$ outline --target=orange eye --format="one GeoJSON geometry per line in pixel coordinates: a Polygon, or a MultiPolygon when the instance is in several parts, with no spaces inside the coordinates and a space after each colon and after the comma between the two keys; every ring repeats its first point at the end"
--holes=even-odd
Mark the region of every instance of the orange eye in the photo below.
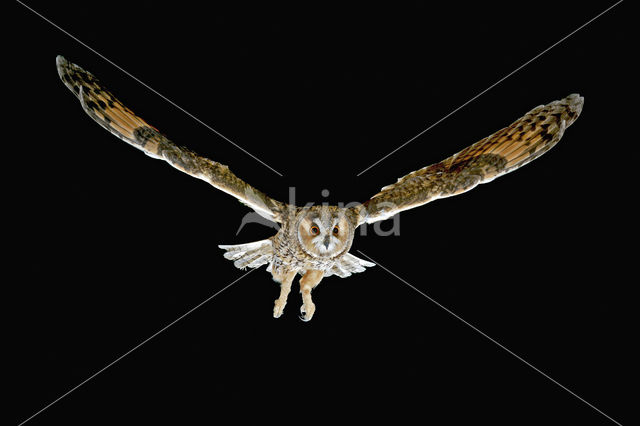
{"type": "Polygon", "coordinates": [[[336,234],[340,233],[339,232],[339,227],[337,226],[336,225],[333,229],[333,233],[336,234]]]}
{"type": "Polygon", "coordinates": [[[319,233],[319,228],[315,225],[310,228],[310,230],[311,234],[316,235],[320,234],[319,233]]]}

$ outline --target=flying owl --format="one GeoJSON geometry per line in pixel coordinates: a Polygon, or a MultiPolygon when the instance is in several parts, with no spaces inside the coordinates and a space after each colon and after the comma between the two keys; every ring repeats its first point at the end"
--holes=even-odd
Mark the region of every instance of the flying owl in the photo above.
{"type": "Polygon", "coordinates": [[[375,265],[349,253],[356,228],[362,224],[384,220],[402,211],[423,205],[434,200],[460,194],[523,166],[551,149],[562,137],[566,129],[578,118],[583,106],[583,98],[576,94],[572,94],[563,99],[536,107],[515,122],[446,159],[408,174],[393,184],[385,187],[368,201],[353,207],[343,207],[320,205],[298,207],[275,200],[244,182],[223,165],[175,144],[121,103],[90,73],[58,55],[56,62],[60,78],[79,100],[85,112],[103,127],[121,139],[153,158],[164,160],[174,167],[235,197],[264,217],[280,225],[278,232],[268,239],[244,244],[218,246],[226,251],[224,257],[233,261],[235,266],[242,269],[268,265],[266,269],[280,285],[280,295],[274,302],[273,317],[281,317],[296,274],[302,275],[299,281],[303,304],[301,308],[302,320],[309,321],[316,309],[311,296],[312,289],[325,277],[335,275],[344,278],[375,265]]]}

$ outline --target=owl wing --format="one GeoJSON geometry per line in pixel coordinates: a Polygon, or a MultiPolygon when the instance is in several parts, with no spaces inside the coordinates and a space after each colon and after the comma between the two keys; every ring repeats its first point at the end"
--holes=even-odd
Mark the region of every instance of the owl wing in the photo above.
{"type": "Polygon", "coordinates": [[[383,220],[405,210],[420,206],[434,200],[460,194],[470,190],[481,183],[487,183],[532,161],[551,149],[561,139],[566,129],[577,119],[582,109],[584,99],[575,93],[565,98],[533,109],[524,116],[507,127],[481,140],[452,156],[440,162],[415,171],[399,179],[397,183],[387,186],[358,208],[359,224],[383,220]]]}
{"type": "Polygon", "coordinates": [[[235,197],[261,215],[273,221],[280,222],[286,208],[286,205],[269,197],[246,183],[231,172],[227,166],[198,155],[186,148],[176,145],[158,131],[135,114],[117,99],[90,73],[59,55],[56,60],[59,76],[67,87],[78,97],[85,112],[103,127],[118,137],[151,157],[164,160],[174,167],[192,176],[203,180],[215,187],[235,197]]]}

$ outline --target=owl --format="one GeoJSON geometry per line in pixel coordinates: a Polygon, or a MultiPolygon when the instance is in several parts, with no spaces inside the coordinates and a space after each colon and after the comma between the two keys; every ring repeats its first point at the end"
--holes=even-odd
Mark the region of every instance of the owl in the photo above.
{"type": "Polygon", "coordinates": [[[299,286],[302,297],[301,318],[307,322],[314,316],[315,307],[310,294],[323,278],[334,275],[344,278],[375,265],[349,253],[356,229],[360,225],[387,219],[402,211],[423,205],[434,200],[460,194],[514,170],[543,155],[559,141],[568,127],[578,118],[583,106],[583,98],[576,94],[535,108],[513,123],[442,161],[409,173],[393,184],[385,187],[366,202],[350,207],[319,205],[300,207],[277,201],[249,185],[230,171],[228,167],[175,144],[119,101],[90,73],[58,55],[56,62],[60,78],[79,100],[85,112],[103,127],[121,139],[153,158],[163,160],[179,170],[204,181],[236,198],[262,216],[281,225],[276,234],[264,240],[234,245],[220,245],[226,259],[232,260],[237,269],[256,268],[267,265],[266,269],[280,286],[280,295],[274,302],[273,316],[277,318],[282,315],[295,277],[300,274],[299,286]]]}

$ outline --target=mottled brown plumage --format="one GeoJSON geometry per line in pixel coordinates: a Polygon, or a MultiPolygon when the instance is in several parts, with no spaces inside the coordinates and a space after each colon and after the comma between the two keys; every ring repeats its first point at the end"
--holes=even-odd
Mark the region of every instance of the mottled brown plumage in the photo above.
{"type": "Polygon", "coordinates": [[[198,155],[186,148],[176,145],[126,107],[99,83],[93,75],[59,56],[57,60],[58,72],[63,82],[79,99],[85,112],[103,127],[123,140],[154,158],[165,160],[174,167],[190,175],[206,181],[215,187],[237,198],[263,216],[282,224],[277,234],[268,239],[246,244],[219,246],[226,250],[225,258],[232,260],[237,268],[255,268],[266,264],[274,279],[281,284],[281,293],[274,305],[274,318],[282,314],[294,277],[301,273],[300,285],[303,302],[301,309],[305,320],[310,320],[315,311],[310,292],[324,277],[335,275],[346,277],[375,265],[349,254],[356,227],[362,224],[386,219],[404,210],[419,206],[439,198],[460,194],[518,168],[539,157],[555,145],[581,112],[584,98],[574,94],[544,106],[536,107],[516,122],[440,162],[413,172],[399,179],[397,183],[387,186],[365,203],[349,208],[330,206],[297,207],[273,199],[249,185],[230,171],[228,167],[198,155]]]}
{"type": "Polygon", "coordinates": [[[564,99],[536,107],[517,121],[442,161],[413,172],[399,179],[397,183],[385,187],[359,208],[361,220],[369,223],[385,219],[405,210],[420,206],[436,199],[456,195],[467,191],[479,184],[489,182],[495,178],[519,168],[542,155],[554,146],[560,139],[566,130],[577,118],[582,110],[583,98],[576,94],[572,94],[564,99]]]}
{"type": "Polygon", "coordinates": [[[79,99],[85,112],[103,127],[121,139],[139,149],[151,157],[165,160],[174,167],[192,176],[206,181],[215,187],[230,194],[260,213],[277,222],[281,221],[280,216],[285,209],[285,205],[267,196],[246,183],[231,172],[227,166],[198,155],[186,148],[176,145],[126,107],[116,98],[90,73],[58,55],[57,60],[58,72],[63,82],[79,99]]]}

